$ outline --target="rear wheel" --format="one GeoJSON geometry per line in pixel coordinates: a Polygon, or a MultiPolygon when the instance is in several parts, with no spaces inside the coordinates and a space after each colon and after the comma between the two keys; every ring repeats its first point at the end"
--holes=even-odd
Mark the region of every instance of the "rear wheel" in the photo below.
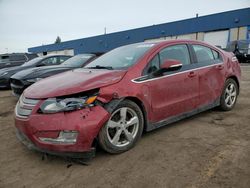
{"type": "Polygon", "coordinates": [[[229,111],[230,110],[235,106],[237,99],[239,91],[239,89],[237,83],[231,78],[226,81],[223,92],[220,99],[220,108],[225,111],[229,111]]]}
{"type": "Polygon", "coordinates": [[[143,115],[141,110],[137,104],[133,102],[128,100],[124,100],[118,105],[112,113],[108,121],[102,128],[99,134],[99,143],[102,148],[106,151],[110,153],[121,153],[126,151],[132,148],[142,135],[144,121],[143,120],[143,115]]]}

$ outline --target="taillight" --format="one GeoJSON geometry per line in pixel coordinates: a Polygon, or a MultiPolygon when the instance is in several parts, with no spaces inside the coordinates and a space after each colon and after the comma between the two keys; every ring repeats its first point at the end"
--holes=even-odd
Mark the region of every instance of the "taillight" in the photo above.
{"type": "Polygon", "coordinates": [[[238,62],[238,60],[236,56],[233,56],[231,59],[232,62],[238,62]]]}

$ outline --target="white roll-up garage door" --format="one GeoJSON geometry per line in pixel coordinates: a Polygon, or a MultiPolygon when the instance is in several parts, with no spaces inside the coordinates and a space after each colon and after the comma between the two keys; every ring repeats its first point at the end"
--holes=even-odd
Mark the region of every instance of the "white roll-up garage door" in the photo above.
{"type": "Polygon", "coordinates": [[[206,32],[204,35],[204,41],[209,43],[213,45],[217,45],[223,47],[221,48],[225,48],[227,44],[229,35],[229,30],[224,30],[222,31],[206,32]]]}
{"type": "Polygon", "coordinates": [[[179,35],[178,34],[177,39],[182,39],[195,40],[196,38],[196,34],[194,33],[192,34],[179,35]]]}
{"type": "Polygon", "coordinates": [[[54,54],[61,55],[74,55],[74,49],[64,49],[66,50],[55,51],[51,51],[46,54],[51,55],[53,54],[54,56],[54,54]]]}

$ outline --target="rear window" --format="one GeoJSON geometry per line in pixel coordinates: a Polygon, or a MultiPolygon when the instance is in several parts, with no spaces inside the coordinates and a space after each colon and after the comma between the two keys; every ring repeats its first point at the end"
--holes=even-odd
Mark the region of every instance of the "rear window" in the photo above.
{"type": "Polygon", "coordinates": [[[35,58],[27,62],[20,66],[31,66],[35,65],[44,58],[40,57],[36,57],[38,58],[35,58]]]}
{"type": "Polygon", "coordinates": [[[38,57],[37,54],[27,54],[27,56],[30,60],[34,58],[38,57]]]}
{"type": "Polygon", "coordinates": [[[24,55],[11,55],[9,58],[10,61],[25,61],[26,59],[24,55]]]}

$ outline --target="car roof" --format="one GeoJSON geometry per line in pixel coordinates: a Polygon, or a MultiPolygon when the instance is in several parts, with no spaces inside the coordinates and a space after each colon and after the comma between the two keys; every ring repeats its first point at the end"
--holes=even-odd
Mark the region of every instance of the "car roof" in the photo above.
{"type": "Polygon", "coordinates": [[[136,43],[134,44],[149,44],[162,45],[174,43],[179,43],[177,42],[184,43],[196,43],[205,44],[212,45],[207,43],[206,42],[197,40],[181,39],[170,39],[170,40],[154,41],[150,42],[152,41],[148,41],[136,43]]]}
{"type": "Polygon", "coordinates": [[[173,39],[169,40],[159,41],[152,42],[148,41],[140,43],[137,44],[154,44],[154,48],[156,48],[167,45],[182,43],[197,44],[203,45],[211,48],[216,48],[214,49],[220,50],[220,48],[216,47],[216,46],[203,41],[196,40],[180,39],[173,39]]]}

